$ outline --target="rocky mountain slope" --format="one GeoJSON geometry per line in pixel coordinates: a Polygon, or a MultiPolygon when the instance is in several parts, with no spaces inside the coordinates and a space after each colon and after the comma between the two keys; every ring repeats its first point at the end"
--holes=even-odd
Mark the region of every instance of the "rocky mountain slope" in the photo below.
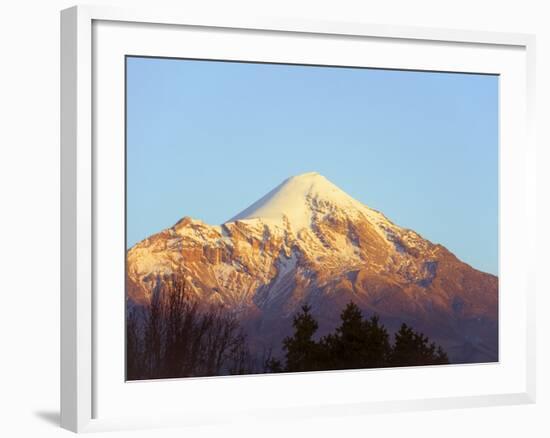
{"type": "Polygon", "coordinates": [[[307,301],[320,324],[320,335],[333,329],[344,305],[353,300],[367,316],[376,312],[391,332],[402,322],[407,322],[443,346],[452,362],[481,362],[498,360],[498,280],[495,276],[478,271],[459,260],[443,246],[429,242],[413,231],[397,226],[380,213],[354,199],[317,173],[308,173],[290,178],[245,210],[220,226],[209,225],[186,216],[173,226],[138,243],[127,252],[127,295],[129,303],[147,305],[156,282],[175,272],[187,279],[188,289],[202,305],[219,304],[239,316],[255,351],[280,348],[282,338],[290,332],[292,315],[307,301]]]}

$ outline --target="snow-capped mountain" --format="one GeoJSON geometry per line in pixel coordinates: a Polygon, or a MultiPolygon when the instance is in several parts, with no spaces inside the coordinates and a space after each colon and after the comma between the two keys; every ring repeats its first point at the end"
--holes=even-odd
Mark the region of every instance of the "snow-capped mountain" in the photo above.
{"type": "Polygon", "coordinates": [[[413,231],[397,226],[380,213],[352,198],[324,177],[314,172],[289,178],[252,205],[220,226],[209,225],[186,216],[173,226],[138,243],[127,252],[127,295],[130,303],[147,305],[156,282],[173,273],[184,276],[193,295],[202,305],[219,304],[238,315],[248,332],[249,338],[256,349],[279,348],[283,337],[291,331],[291,318],[303,302],[309,303],[320,324],[320,335],[335,327],[342,307],[352,300],[368,315],[378,313],[383,323],[393,332],[401,322],[407,322],[443,346],[453,362],[498,361],[498,278],[478,271],[459,260],[443,246],[429,242],[413,231]]]}

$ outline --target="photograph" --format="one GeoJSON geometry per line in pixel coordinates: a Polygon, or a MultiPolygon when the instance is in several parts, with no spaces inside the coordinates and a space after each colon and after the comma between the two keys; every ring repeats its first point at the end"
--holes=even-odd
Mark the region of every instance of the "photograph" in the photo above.
{"type": "Polygon", "coordinates": [[[388,69],[353,66],[291,64],[226,60],[125,56],[125,341],[126,381],[278,373],[315,372],[422,366],[457,366],[499,362],[499,75],[388,69]]]}

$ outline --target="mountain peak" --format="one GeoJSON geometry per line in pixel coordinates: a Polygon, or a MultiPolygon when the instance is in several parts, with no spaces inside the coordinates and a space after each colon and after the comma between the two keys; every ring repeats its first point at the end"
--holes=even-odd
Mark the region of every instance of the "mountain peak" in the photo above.
{"type": "Polygon", "coordinates": [[[287,179],[299,179],[306,180],[304,179],[313,180],[317,178],[327,179],[322,175],[317,172],[313,171],[312,172],[308,172],[293,176],[287,179]]]}
{"type": "Polygon", "coordinates": [[[314,192],[317,194],[322,194],[325,192],[329,192],[340,189],[325,177],[317,172],[309,172],[289,177],[279,186],[287,186],[298,195],[311,194],[314,192]]]}
{"type": "Polygon", "coordinates": [[[340,209],[346,211],[359,211],[371,210],[350,196],[322,175],[316,172],[308,172],[288,178],[260,199],[232,218],[228,222],[240,220],[261,219],[267,222],[282,224],[285,216],[296,231],[302,228],[308,228],[311,224],[314,211],[322,205],[340,209]]]}

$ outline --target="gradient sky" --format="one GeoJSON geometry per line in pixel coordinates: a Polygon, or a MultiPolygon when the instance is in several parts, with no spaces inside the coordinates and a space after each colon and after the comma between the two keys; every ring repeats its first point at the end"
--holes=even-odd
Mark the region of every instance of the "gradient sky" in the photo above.
{"type": "Polygon", "coordinates": [[[290,176],[311,171],[319,172],[356,199],[382,212],[397,225],[413,229],[432,242],[443,244],[460,258],[478,269],[496,274],[498,270],[498,76],[202,61],[143,58],[127,57],[127,247],[171,225],[184,216],[198,218],[210,224],[221,224],[245,208],[290,176]]]}

